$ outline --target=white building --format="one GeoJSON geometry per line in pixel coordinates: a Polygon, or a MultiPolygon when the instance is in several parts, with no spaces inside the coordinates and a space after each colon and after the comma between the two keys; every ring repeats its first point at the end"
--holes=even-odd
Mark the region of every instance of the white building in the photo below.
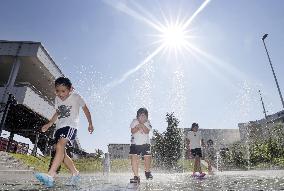
{"type": "MultiPolygon", "coordinates": [[[[0,103],[1,107],[0,111],[0,121],[2,118],[1,130],[5,130],[11,132],[10,139],[13,139],[14,133],[30,139],[32,143],[37,143],[39,148],[43,151],[46,151],[47,145],[47,137],[42,134],[38,133],[41,126],[47,122],[52,117],[54,110],[54,100],[55,96],[54,91],[54,82],[56,78],[64,75],[47,51],[40,42],[12,41],[2,41],[0,43],[0,103]],[[9,110],[4,113],[9,94],[13,95],[17,101],[17,105],[10,105],[9,110]]],[[[79,143],[75,144],[80,147],[79,143]]],[[[48,135],[51,136],[52,132],[48,135]]]]}

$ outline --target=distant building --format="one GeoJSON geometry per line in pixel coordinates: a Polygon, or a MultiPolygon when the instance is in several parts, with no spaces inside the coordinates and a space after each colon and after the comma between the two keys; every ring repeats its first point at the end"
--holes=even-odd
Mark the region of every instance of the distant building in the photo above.
{"type": "Polygon", "coordinates": [[[108,153],[110,154],[110,158],[113,159],[127,159],[129,155],[130,148],[130,144],[109,144],[108,147],[108,153]]]}
{"type": "MultiPolygon", "coordinates": [[[[218,148],[225,148],[229,145],[234,143],[238,141],[240,141],[240,134],[238,129],[201,129],[203,128],[199,129],[200,132],[205,144],[206,144],[207,141],[211,139],[213,142],[215,147],[218,148]]],[[[190,130],[190,128],[185,128],[184,131],[184,135],[187,136],[187,135],[190,130]]]]}
{"type": "Polygon", "coordinates": [[[252,121],[245,123],[239,123],[238,125],[240,133],[240,138],[242,142],[245,142],[259,140],[264,140],[272,136],[271,131],[273,127],[277,124],[284,124],[284,110],[281,111],[271,115],[268,115],[267,118],[262,119],[260,120],[252,121]]]}

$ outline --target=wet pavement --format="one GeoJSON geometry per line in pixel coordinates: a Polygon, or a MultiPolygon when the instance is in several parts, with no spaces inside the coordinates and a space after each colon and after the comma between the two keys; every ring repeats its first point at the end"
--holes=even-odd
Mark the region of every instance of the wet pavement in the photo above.
{"type": "MultiPolygon", "coordinates": [[[[225,190],[232,191],[239,190],[243,191],[278,190],[284,190],[284,170],[270,170],[268,171],[231,171],[221,172],[208,176],[204,179],[193,179],[189,173],[175,173],[171,174],[161,173],[153,173],[155,179],[147,181],[144,177],[141,177],[141,183],[140,190],[143,191],[195,191],[215,191],[225,190]]],[[[84,174],[79,185],[75,187],[65,186],[64,184],[69,176],[62,175],[56,179],[56,185],[52,188],[46,188],[42,185],[30,174],[25,175],[21,174],[16,175],[0,174],[0,190],[20,190],[25,191],[48,190],[56,190],[60,191],[67,190],[77,190],[84,191],[82,190],[95,191],[122,191],[126,189],[131,173],[112,173],[108,175],[99,174],[84,174]]]]}

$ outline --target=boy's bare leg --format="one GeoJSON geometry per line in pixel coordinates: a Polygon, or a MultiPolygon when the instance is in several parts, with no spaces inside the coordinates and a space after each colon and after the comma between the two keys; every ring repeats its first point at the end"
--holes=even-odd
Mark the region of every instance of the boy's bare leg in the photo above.
{"type": "Polygon", "coordinates": [[[194,168],[193,173],[197,172],[197,157],[195,157],[194,162],[194,168]]]}
{"type": "Polygon", "coordinates": [[[151,155],[144,155],[144,164],[145,170],[146,172],[150,172],[151,160],[152,159],[151,155]]]}
{"type": "Polygon", "coordinates": [[[194,172],[201,172],[200,161],[200,157],[196,156],[195,159],[194,168],[194,172]]]}
{"type": "Polygon", "coordinates": [[[62,162],[64,158],[65,148],[66,145],[69,140],[67,139],[61,138],[56,145],[56,153],[50,169],[48,173],[50,176],[54,177],[56,175],[56,171],[62,162]]]}
{"type": "Polygon", "coordinates": [[[65,153],[63,163],[64,161],[64,163],[70,171],[72,175],[78,175],[79,173],[79,172],[76,168],[71,158],[67,155],[66,150],[65,153]]]}
{"type": "Polygon", "coordinates": [[[132,170],[134,174],[134,176],[138,176],[138,166],[139,168],[138,159],[138,155],[134,154],[131,155],[131,160],[132,170]]]}
{"type": "Polygon", "coordinates": [[[201,166],[201,158],[199,157],[197,157],[197,171],[201,173],[202,173],[201,166]]]}

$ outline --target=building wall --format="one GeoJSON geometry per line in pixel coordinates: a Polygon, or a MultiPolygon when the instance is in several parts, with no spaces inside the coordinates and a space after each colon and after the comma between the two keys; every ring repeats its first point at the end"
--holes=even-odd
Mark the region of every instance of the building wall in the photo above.
{"type": "MultiPolygon", "coordinates": [[[[240,136],[239,129],[199,129],[200,132],[205,143],[205,145],[207,141],[211,139],[213,142],[215,147],[218,148],[225,148],[229,145],[238,141],[240,141],[240,136]]],[[[190,130],[189,128],[185,128],[184,131],[184,135],[187,136],[187,134],[190,130]]]]}
{"type": "MultiPolygon", "coordinates": [[[[12,93],[15,97],[17,101],[18,104],[22,104],[29,108],[30,109],[48,119],[50,119],[51,118],[55,110],[54,111],[53,103],[52,103],[39,94],[31,88],[29,87],[13,87],[10,93],[12,93]]],[[[1,96],[4,91],[4,87],[0,87],[0,94],[1,96]]]]}
{"type": "Polygon", "coordinates": [[[247,122],[248,123],[239,123],[238,126],[239,128],[241,141],[244,142],[260,140],[264,140],[272,136],[273,136],[272,131],[271,131],[276,124],[284,124],[284,110],[271,115],[269,115],[265,120],[265,118],[260,120],[247,122]]]}

